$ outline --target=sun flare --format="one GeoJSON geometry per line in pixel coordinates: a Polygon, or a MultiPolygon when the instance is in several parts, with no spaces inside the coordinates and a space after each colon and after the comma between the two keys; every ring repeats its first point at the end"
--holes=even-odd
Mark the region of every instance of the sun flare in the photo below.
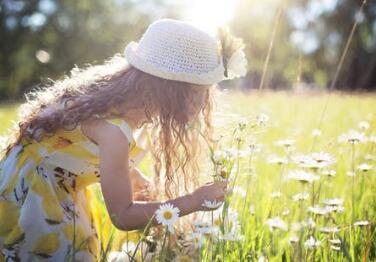
{"type": "Polygon", "coordinates": [[[214,32],[217,27],[226,24],[233,18],[238,1],[239,0],[216,0],[194,0],[188,2],[185,6],[185,10],[184,14],[185,19],[192,22],[209,31],[210,32],[214,32]]]}

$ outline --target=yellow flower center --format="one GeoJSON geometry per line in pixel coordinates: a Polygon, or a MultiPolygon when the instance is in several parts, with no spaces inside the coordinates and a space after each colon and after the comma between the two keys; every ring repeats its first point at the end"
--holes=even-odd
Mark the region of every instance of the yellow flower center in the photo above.
{"type": "Polygon", "coordinates": [[[172,212],[168,211],[165,211],[163,215],[164,218],[168,220],[172,218],[173,215],[172,212]]]}

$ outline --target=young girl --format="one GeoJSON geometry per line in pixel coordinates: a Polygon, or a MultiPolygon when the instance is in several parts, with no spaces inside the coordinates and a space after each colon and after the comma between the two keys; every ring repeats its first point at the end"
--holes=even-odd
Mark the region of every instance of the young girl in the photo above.
{"type": "Polygon", "coordinates": [[[0,261],[63,261],[74,254],[74,259],[82,261],[95,261],[99,259],[100,240],[98,236],[98,223],[95,218],[97,209],[94,195],[88,190],[88,186],[99,182],[109,217],[116,228],[127,231],[144,227],[162,203],[170,203],[179,208],[181,216],[207,209],[201,205],[204,200],[223,201],[226,186],[224,182],[208,183],[189,193],[189,189],[197,185],[199,170],[198,160],[201,143],[197,130],[211,143],[211,131],[212,92],[218,81],[244,75],[244,61],[239,45],[225,45],[225,37],[220,40],[190,23],[172,19],[160,19],[150,25],[138,43],[132,41],[125,49],[124,57],[117,55],[103,64],[72,71],[70,76],[28,94],[28,101],[22,105],[21,116],[13,141],[8,144],[0,165],[0,261]],[[151,181],[136,168],[147,150],[151,151],[154,161],[156,193],[162,180],[167,200],[162,202],[153,201],[151,181]],[[187,194],[175,198],[183,186],[187,194]]]}

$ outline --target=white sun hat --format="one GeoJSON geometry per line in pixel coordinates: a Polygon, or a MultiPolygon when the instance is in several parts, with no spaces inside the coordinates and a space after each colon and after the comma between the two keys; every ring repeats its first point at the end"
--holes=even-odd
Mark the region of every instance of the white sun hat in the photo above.
{"type": "Polygon", "coordinates": [[[245,71],[246,60],[243,52],[234,54],[227,64],[227,71],[231,72],[226,76],[224,64],[219,46],[219,41],[217,37],[187,21],[178,20],[167,18],[162,18],[150,24],[138,42],[132,41],[124,48],[124,55],[128,63],[140,70],[147,73],[166,79],[181,81],[201,85],[211,85],[226,79],[230,79],[245,75],[245,71]],[[234,70],[231,71],[231,65],[234,70]]]}

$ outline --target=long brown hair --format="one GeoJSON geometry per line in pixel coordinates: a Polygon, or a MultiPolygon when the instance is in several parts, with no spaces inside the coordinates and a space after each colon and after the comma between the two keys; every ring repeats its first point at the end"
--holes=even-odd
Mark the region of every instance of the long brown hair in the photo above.
{"type": "Polygon", "coordinates": [[[212,141],[212,133],[211,116],[213,104],[212,98],[215,85],[204,88],[185,82],[164,79],[145,73],[130,65],[120,54],[116,54],[101,65],[87,65],[81,69],[77,67],[71,70],[70,74],[57,81],[49,80],[25,95],[27,100],[20,108],[19,121],[15,131],[13,139],[6,148],[5,154],[23,138],[40,141],[46,135],[53,135],[55,131],[61,128],[70,130],[75,128],[80,122],[95,116],[123,116],[124,112],[117,113],[110,109],[117,105],[126,104],[138,99],[145,110],[147,120],[141,125],[148,124],[153,140],[151,151],[154,161],[155,181],[158,186],[164,180],[164,193],[169,198],[178,194],[183,187],[187,193],[193,186],[197,186],[197,178],[199,174],[200,166],[198,159],[202,152],[202,145],[212,141]],[[193,119],[189,110],[195,95],[204,95],[204,105],[193,119]],[[155,116],[150,112],[158,112],[155,116]],[[184,184],[180,183],[183,177],[184,184]]]}

